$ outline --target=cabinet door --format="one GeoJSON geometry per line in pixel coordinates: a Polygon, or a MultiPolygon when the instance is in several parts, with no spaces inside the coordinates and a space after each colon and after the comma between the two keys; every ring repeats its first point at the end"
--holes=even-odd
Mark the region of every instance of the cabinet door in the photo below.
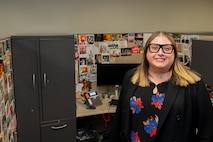
{"type": "Polygon", "coordinates": [[[39,107],[38,88],[39,84],[38,83],[37,60],[37,47],[38,43],[36,39],[34,38],[15,38],[15,37],[11,39],[12,57],[13,66],[14,82],[14,90],[16,106],[15,106],[17,117],[17,123],[18,141],[21,142],[39,142],[40,140],[40,135],[39,112],[39,107]]]}
{"type": "Polygon", "coordinates": [[[76,133],[75,118],[64,122],[57,123],[44,125],[41,127],[42,141],[43,142],[76,142],[76,133]]]}
{"type": "Polygon", "coordinates": [[[67,118],[71,118],[75,117],[75,94],[74,71],[74,40],[72,35],[67,37],[52,37],[48,38],[48,37],[40,39],[40,63],[42,83],[42,89],[41,96],[42,104],[41,102],[42,108],[42,122],[67,118]]]}

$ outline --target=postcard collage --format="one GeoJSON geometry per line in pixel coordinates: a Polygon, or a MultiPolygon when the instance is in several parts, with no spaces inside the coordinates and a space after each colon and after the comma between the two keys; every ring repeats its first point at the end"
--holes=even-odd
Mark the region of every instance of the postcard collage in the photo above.
{"type": "MultiPolygon", "coordinates": [[[[76,88],[76,92],[80,91],[89,90],[91,89],[91,83],[96,81],[96,67],[97,63],[106,64],[115,63],[115,58],[121,58],[124,56],[128,56],[129,60],[133,54],[142,54],[143,52],[145,43],[152,33],[119,33],[117,34],[114,33],[110,34],[75,34],[75,43],[76,73],[76,82],[77,86],[76,88]]],[[[191,55],[191,43],[192,39],[199,39],[199,35],[192,35],[178,34],[170,33],[174,38],[176,42],[180,59],[185,65],[190,65],[191,55]]]]}
{"type": "Polygon", "coordinates": [[[16,123],[15,103],[12,76],[12,69],[11,56],[10,39],[8,38],[6,39],[0,40],[0,86],[0,142],[16,142],[17,140],[16,123]]]}

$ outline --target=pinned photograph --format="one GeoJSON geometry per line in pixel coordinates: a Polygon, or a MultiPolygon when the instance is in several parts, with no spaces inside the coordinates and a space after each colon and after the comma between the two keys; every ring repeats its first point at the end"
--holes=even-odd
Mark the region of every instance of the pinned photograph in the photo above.
{"type": "Polygon", "coordinates": [[[86,45],[87,43],[87,35],[79,35],[79,45],[86,45]]]}
{"type": "Polygon", "coordinates": [[[79,54],[86,54],[86,45],[80,45],[78,46],[79,48],[79,54]]]}
{"type": "Polygon", "coordinates": [[[94,34],[90,34],[92,35],[87,35],[87,44],[94,44],[95,40],[94,34]]]}
{"type": "Polygon", "coordinates": [[[102,62],[100,63],[110,63],[110,54],[102,54],[101,56],[101,60],[102,62]]]}

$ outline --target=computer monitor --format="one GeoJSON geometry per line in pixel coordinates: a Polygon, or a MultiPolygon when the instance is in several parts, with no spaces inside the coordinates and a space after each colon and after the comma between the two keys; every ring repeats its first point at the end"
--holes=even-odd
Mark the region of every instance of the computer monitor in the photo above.
{"type": "Polygon", "coordinates": [[[213,41],[195,40],[193,40],[192,43],[192,53],[191,68],[196,71],[202,75],[202,78],[207,85],[212,86],[213,86],[213,65],[212,67],[213,57],[212,55],[213,51],[213,41]]]}
{"type": "Polygon", "coordinates": [[[113,63],[114,64],[108,63],[110,64],[97,64],[97,86],[104,85],[121,85],[123,81],[124,76],[127,71],[136,67],[140,64],[136,63],[127,63],[129,64],[121,63],[117,64],[113,63]]]}

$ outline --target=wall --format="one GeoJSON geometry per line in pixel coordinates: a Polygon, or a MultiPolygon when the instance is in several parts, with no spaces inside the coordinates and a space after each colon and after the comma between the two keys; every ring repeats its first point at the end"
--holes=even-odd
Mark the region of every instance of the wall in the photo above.
{"type": "Polygon", "coordinates": [[[36,0],[32,1],[26,0],[3,0],[0,5],[1,20],[0,25],[0,39],[11,35],[18,34],[47,33],[51,34],[62,33],[66,33],[70,34],[75,33],[121,33],[125,32],[129,33],[134,32],[152,32],[158,30],[165,30],[169,32],[213,32],[213,21],[212,16],[213,10],[212,6],[213,2],[212,0],[190,0],[186,1],[180,0],[179,1],[163,0],[158,1],[154,0],[136,0],[132,1],[128,0],[58,0],[36,0]]]}

